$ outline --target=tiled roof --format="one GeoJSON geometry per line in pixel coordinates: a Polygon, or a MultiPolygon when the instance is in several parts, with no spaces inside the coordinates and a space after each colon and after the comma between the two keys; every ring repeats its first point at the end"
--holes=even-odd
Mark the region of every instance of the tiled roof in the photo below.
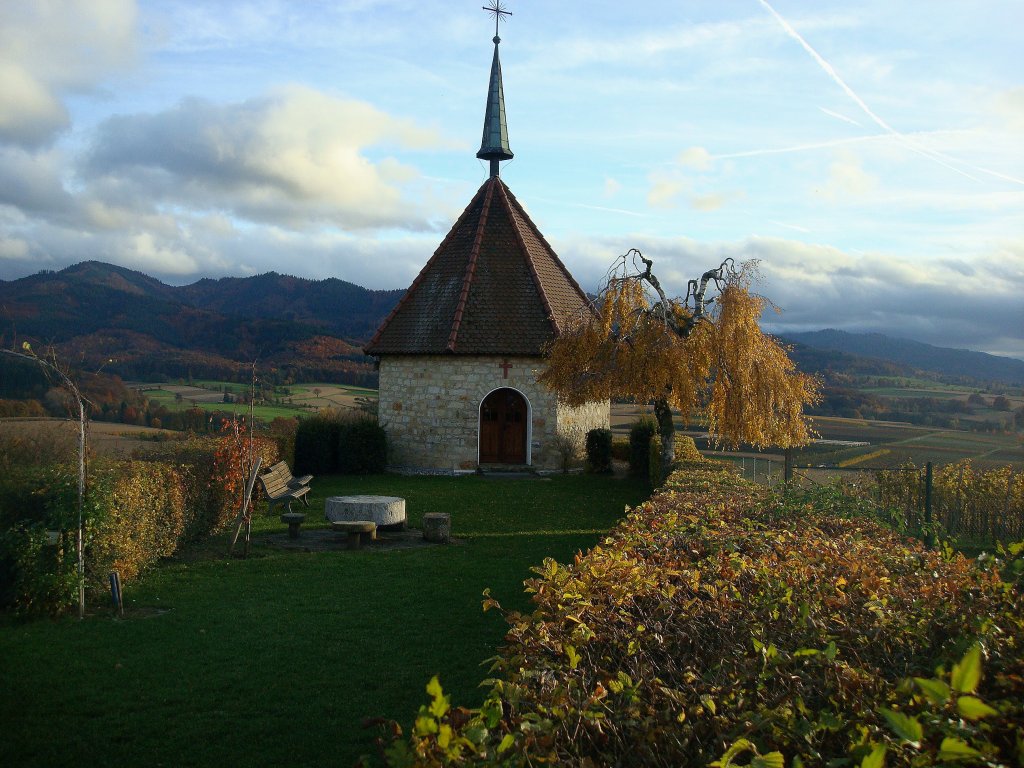
{"type": "Polygon", "coordinates": [[[406,354],[475,354],[540,355],[543,346],[588,304],[588,299],[505,184],[496,175],[485,182],[406,293],[365,349],[369,355],[406,354]]]}

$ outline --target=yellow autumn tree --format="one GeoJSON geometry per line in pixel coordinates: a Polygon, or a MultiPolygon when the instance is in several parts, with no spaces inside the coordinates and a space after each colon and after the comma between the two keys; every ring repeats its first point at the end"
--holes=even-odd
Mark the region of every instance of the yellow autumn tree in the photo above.
{"type": "Polygon", "coordinates": [[[818,399],[818,382],[797,370],[781,343],[761,331],[758,321],[768,302],[750,291],[756,261],[736,267],[731,259],[689,283],[685,298],[668,298],[653,270],[653,262],[634,248],[615,262],[596,301],[547,347],[547,367],[538,379],[570,406],[613,397],[633,398],[637,403],[653,403],[662,447],[662,466],[669,467],[674,460],[674,424],[672,410],[677,408],[686,424],[703,414],[713,439],[731,447],[744,443],[756,446],[788,448],[808,442],[812,433],[802,408],[818,399]]]}

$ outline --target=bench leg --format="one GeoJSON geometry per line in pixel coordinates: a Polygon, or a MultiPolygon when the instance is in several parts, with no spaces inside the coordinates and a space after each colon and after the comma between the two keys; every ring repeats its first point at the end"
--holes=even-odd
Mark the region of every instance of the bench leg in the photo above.
{"type": "Polygon", "coordinates": [[[347,535],[347,545],[348,549],[360,549],[362,542],[361,534],[357,532],[349,532],[347,535]]]}

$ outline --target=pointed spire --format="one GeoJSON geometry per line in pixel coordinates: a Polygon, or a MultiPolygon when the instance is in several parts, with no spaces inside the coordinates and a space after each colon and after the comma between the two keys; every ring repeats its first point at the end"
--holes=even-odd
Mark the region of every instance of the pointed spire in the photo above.
{"type": "Polygon", "coordinates": [[[512,15],[502,7],[500,0],[492,0],[491,6],[483,8],[495,16],[494,52],[492,61],[481,145],[476,157],[490,161],[490,176],[495,177],[499,175],[499,165],[500,161],[514,158],[509,146],[507,129],[500,62],[498,48],[501,40],[498,34],[498,24],[504,15],[512,15]]]}

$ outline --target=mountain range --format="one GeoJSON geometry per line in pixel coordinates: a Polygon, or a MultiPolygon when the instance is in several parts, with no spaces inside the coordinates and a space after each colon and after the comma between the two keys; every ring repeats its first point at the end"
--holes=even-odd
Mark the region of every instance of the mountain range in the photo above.
{"type": "MultiPolygon", "coordinates": [[[[370,290],[339,279],[309,280],[271,272],[247,278],[204,279],[186,286],[171,286],[137,271],[89,260],[57,272],[45,271],[20,279],[0,282],[0,345],[7,346],[27,340],[36,345],[52,345],[60,356],[85,368],[100,368],[130,379],[185,378],[247,378],[254,360],[264,374],[273,371],[279,380],[323,380],[374,385],[374,364],[360,350],[402,296],[403,290],[370,290]]],[[[802,370],[813,373],[841,371],[871,374],[911,375],[923,370],[940,376],[1024,385],[1024,361],[964,350],[947,349],[879,334],[857,334],[825,329],[817,332],[788,334],[783,340],[793,345],[793,357],[802,370]]]]}
{"type": "Polygon", "coordinates": [[[372,291],[338,279],[313,281],[272,273],[246,278],[204,279],[186,286],[171,286],[134,270],[89,260],[56,272],[45,271],[13,281],[0,281],[0,343],[6,345],[27,340],[37,345],[52,345],[60,356],[90,369],[102,367],[125,378],[234,378],[245,375],[254,360],[263,372],[279,370],[283,379],[343,381],[370,385],[375,379],[372,362],[361,353],[361,346],[402,295],[403,291],[372,291]]]}

